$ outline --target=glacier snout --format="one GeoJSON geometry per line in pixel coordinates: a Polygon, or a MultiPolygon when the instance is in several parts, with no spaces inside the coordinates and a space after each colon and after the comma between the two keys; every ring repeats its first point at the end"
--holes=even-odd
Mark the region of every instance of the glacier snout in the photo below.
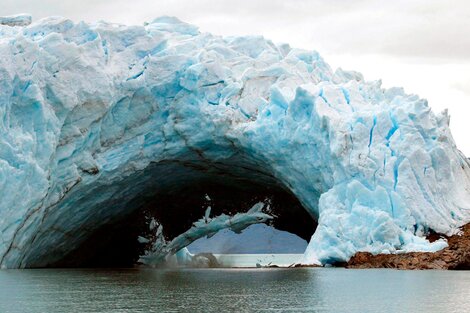
{"type": "Polygon", "coordinates": [[[383,89],[379,82],[366,82],[359,73],[331,69],[317,53],[275,44],[261,37],[221,37],[199,32],[197,28],[173,18],[161,17],[143,26],[124,26],[101,22],[96,24],[76,23],[64,18],[47,18],[24,27],[0,26],[0,249],[0,265],[6,268],[47,266],[56,262],[79,246],[95,231],[108,224],[122,221],[154,194],[167,192],[182,184],[199,184],[200,180],[225,181],[240,185],[250,182],[257,185],[276,186],[294,195],[303,208],[318,224],[304,256],[304,263],[331,263],[348,260],[355,252],[390,253],[405,251],[435,251],[446,246],[444,241],[428,242],[424,236],[430,232],[451,234],[470,221],[470,163],[456,147],[449,129],[449,119],[446,113],[434,115],[426,101],[397,88],[383,89]]]}

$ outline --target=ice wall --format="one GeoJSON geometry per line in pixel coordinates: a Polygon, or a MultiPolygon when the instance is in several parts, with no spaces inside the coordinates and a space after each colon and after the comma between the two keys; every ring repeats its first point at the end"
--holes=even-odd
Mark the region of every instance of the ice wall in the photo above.
{"type": "Polygon", "coordinates": [[[346,260],[357,251],[385,252],[410,251],[433,251],[444,246],[444,242],[429,243],[422,237],[430,231],[451,234],[470,220],[470,163],[457,149],[450,133],[448,113],[435,115],[424,100],[399,88],[383,89],[379,82],[366,82],[359,73],[331,69],[317,53],[275,44],[259,36],[223,38],[199,32],[197,28],[170,17],[161,17],[143,26],[76,23],[64,18],[46,18],[25,27],[0,26],[0,265],[5,268],[45,266],[61,258],[86,239],[91,232],[129,213],[149,191],[170,187],[214,171],[218,175],[244,176],[257,181],[274,180],[291,191],[320,223],[305,253],[305,263],[326,263],[346,260]]]}

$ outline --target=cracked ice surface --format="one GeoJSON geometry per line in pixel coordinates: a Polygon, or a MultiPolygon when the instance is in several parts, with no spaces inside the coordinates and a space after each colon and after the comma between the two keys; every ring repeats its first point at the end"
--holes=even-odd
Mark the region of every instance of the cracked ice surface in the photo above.
{"type": "Polygon", "coordinates": [[[379,82],[366,82],[359,73],[331,69],[316,52],[293,49],[286,45],[277,45],[261,37],[220,37],[198,32],[198,28],[164,16],[144,26],[125,26],[101,22],[97,24],[76,23],[63,18],[47,18],[25,27],[0,26],[0,263],[2,267],[44,266],[59,259],[83,242],[92,231],[128,213],[145,193],[161,186],[172,186],[189,177],[182,169],[195,164],[207,170],[223,167],[235,176],[238,168],[251,169],[251,179],[273,178],[292,192],[319,223],[306,251],[304,263],[324,263],[346,260],[356,252],[434,251],[446,245],[441,241],[431,244],[422,237],[431,230],[449,234],[470,220],[470,173],[468,161],[456,148],[448,126],[449,119],[446,113],[434,115],[426,101],[397,88],[383,89],[379,82]]]}

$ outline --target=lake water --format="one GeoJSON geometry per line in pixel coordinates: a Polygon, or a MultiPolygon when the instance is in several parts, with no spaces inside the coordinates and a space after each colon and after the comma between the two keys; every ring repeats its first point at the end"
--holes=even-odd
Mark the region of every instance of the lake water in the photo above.
{"type": "Polygon", "coordinates": [[[231,268],[236,267],[242,267],[240,268],[249,267],[266,266],[275,265],[285,267],[291,266],[301,262],[303,254],[213,254],[221,267],[231,268]]]}
{"type": "Polygon", "coordinates": [[[255,312],[427,312],[470,312],[470,272],[371,270],[352,270],[333,268],[297,268],[293,269],[187,269],[183,270],[141,269],[107,270],[76,269],[0,270],[0,312],[48,312],[255,312]]]}

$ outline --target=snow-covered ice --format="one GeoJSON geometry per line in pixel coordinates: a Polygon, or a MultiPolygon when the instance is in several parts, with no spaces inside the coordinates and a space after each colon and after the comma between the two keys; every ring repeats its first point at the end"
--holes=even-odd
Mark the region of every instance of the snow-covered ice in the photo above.
{"type": "Polygon", "coordinates": [[[435,251],[447,245],[444,241],[429,242],[423,237],[430,231],[451,234],[470,220],[470,163],[457,148],[450,134],[448,113],[433,114],[426,101],[399,88],[383,89],[379,81],[366,82],[359,73],[332,69],[317,52],[301,50],[277,44],[258,36],[225,38],[199,32],[198,28],[170,17],[158,18],[144,26],[128,26],[104,23],[89,24],[56,17],[41,20],[24,27],[0,25],[0,265],[5,268],[44,266],[58,260],[83,242],[91,232],[126,215],[138,205],[144,195],[163,186],[173,186],[183,179],[188,179],[201,167],[206,172],[216,167],[237,175],[239,168],[251,169],[253,181],[268,175],[293,193],[319,223],[304,255],[304,263],[328,263],[347,260],[357,251],[391,253],[407,251],[435,251]]]}
{"type": "Polygon", "coordinates": [[[16,15],[0,17],[0,25],[15,26],[26,26],[31,24],[32,23],[32,19],[31,15],[25,14],[18,14],[16,15]]]}

